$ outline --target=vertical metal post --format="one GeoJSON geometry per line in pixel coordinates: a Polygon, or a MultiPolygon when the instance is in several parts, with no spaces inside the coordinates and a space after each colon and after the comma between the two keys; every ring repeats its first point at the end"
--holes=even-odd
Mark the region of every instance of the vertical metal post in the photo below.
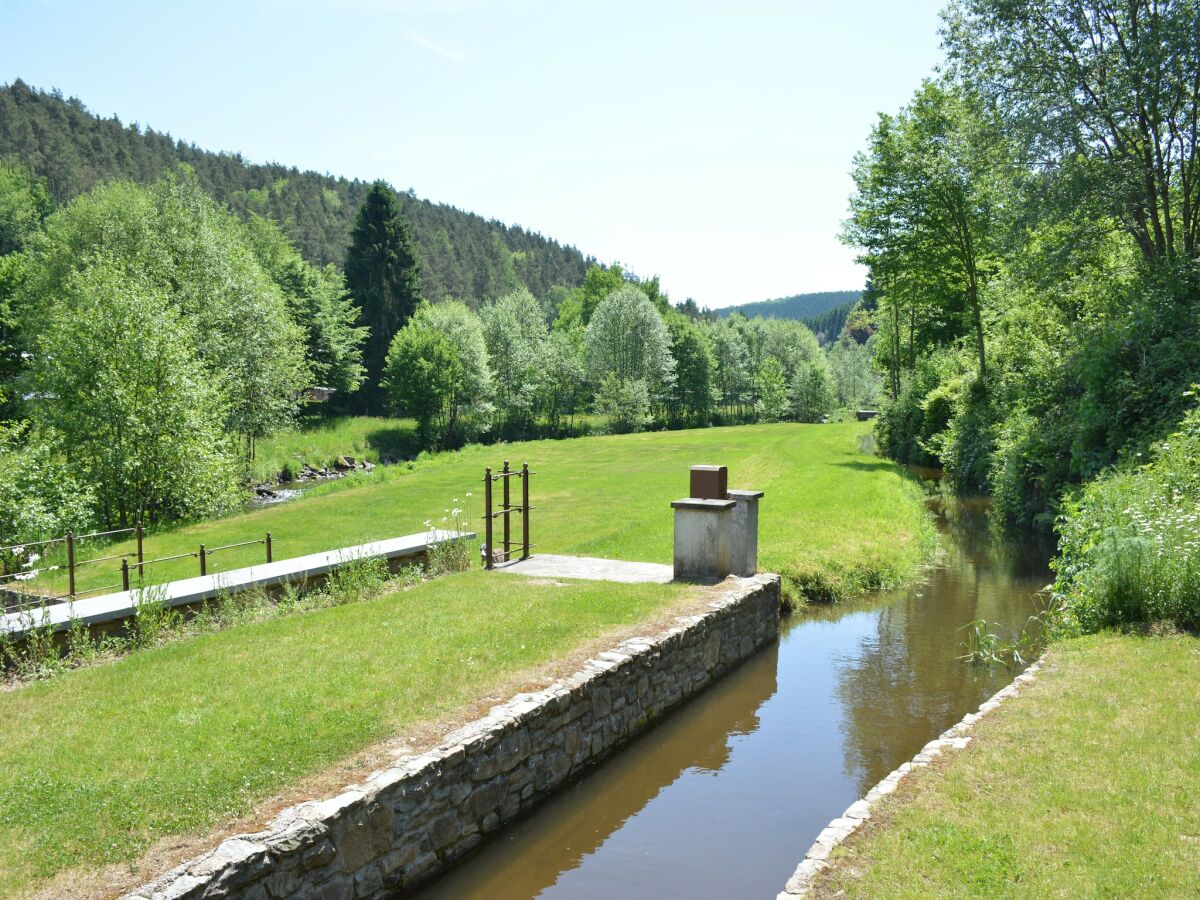
{"type": "Polygon", "coordinates": [[[270,564],[273,560],[273,552],[271,531],[267,531],[265,540],[266,554],[266,561],[270,564]]]}
{"type": "Polygon", "coordinates": [[[130,581],[128,559],[126,558],[122,558],[121,570],[123,591],[130,591],[130,581]]]}
{"type": "Polygon", "coordinates": [[[200,544],[199,554],[200,568],[200,575],[202,576],[206,575],[206,550],[204,544],[200,544]]]}
{"type": "Polygon", "coordinates": [[[73,532],[69,531],[66,536],[68,566],[69,596],[74,599],[76,592],[75,561],[75,554],[74,537],[73,532]]]}
{"type": "Polygon", "coordinates": [[[507,563],[510,558],[510,548],[511,544],[510,537],[510,470],[509,461],[505,460],[503,464],[503,559],[507,563]]]}
{"type": "Polygon", "coordinates": [[[137,558],[138,563],[144,562],[143,549],[143,528],[139,517],[136,526],[137,558]]]}
{"type": "Polygon", "coordinates": [[[485,516],[485,568],[489,569],[493,568],[493,552],[492,548],[493,538],[492,503],[492,482],[491,467],[486,467],[485,472],[485,489],[484,494],[485,516]]]}
{"type": "Polygon", "coordinates": [[[530,557],[529,548],[529,471],[528,462],[522,464],[521,476],[522,488],[522,560],[530,557]]]}

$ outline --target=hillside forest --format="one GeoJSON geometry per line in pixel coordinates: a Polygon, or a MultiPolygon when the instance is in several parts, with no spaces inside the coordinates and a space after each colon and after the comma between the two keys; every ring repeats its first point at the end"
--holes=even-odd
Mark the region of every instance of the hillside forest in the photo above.
{"type": "Polygon", "coordinates": [[[596,428],[615,432],[785,420],[820,421],[838,408],[872,404],[883,381],[872,368],[866,333],[828,348],[799,320],[714,316],[690,301],[673,306],[656,278],[642,279],[616,265],[601,266],[553,242],[398,193],[383,181],[365,185],[290,170],[275,194],[248,186],[265,172],[234,157],[204,153],[153,133],[91,117],[78,102],[32,91],[19,83],[0,93],[0,223],[0,529],[10,543],[141,522],[147,526],[212,517],[241,506],[248,496],[256,446],[265,437],[314,417],[348,413],[411,419],[419,447],[442,450],[474,442],[576,434],[596,428]],[[459,267],[449,272],[428,248],[431,223],[443,222],[459,267]],[[331,243],[342,231],[343,201],[356,203],[340,249],[331,243]],[[255,197],[292,197],[294,207],[257,203],[255,197]],[[529,247],[522,269],[510,240],[529,247]]]}

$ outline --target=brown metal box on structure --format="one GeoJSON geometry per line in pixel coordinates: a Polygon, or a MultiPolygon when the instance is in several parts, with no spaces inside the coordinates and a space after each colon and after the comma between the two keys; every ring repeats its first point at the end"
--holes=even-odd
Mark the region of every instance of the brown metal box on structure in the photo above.
{"type": "Polygon", "coordinates": [[[728,475],[726,466],[704,465],[691,466],[690,473],[690,497],[697,499],[720,500],[727,499],[728,487],[728,475]]]}

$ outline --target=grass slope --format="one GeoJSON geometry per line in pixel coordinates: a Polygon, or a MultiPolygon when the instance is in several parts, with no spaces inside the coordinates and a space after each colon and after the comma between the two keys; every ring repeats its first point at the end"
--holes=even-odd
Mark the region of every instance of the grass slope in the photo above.
{"type": "MultiPolygon", "coordinates": [[[[533,469],[531,538],[540,551],[669,563],[672,557],[672,500],[688,494],[688,467],[700,463],[722,463],[730,468],[730,487],[766,490],[760,509],[760,570],[782,572],[787,591],[825,597],[905,580],[928,555],[935,537],[923,509],[921,489],[891,463],[859,451],[859,440],[870,431],[867,423],[822,425],[783,424],[704,429],[474,447],[420,461],[412,469],[396,466],[322,485],[298,500],[148,537],[146,555],[160,557],[257,538],[271,530],[277,559],[425,530],[425,520],[437,521],[458,502],[481,527],[483,468],[488,465],[498,470],[505,457],[515,465],[527,460],[533,469]]],[[[261,558],[261,546],[214,556],[209,572],[246,565],[261,558]]],[[[155,581],[196,575],[196,560],[188,559],[148,568],[155,581]]],[[[114,572],[85,567],[81,587],[112,582],[114,572]]],[[[128,544],[96,552],[106,554],[128,550],[128,544]]]]}
{"type": "Polygon", "coordinates": [[[233,819],[285,787],[415,723],[442,716],[489,693],[508,677],[567,653],[582,642],[618,626],[632,624],[685,599],[692,587],[577,582],[562,584],[475,572],[444,577],[369,601],[247,625],[150,650],[0,695],[0,896],[20,895],[64,869],[133,859],[160,837],[202,830],[233,819]]]}
{"type": "Polygon", "coordinates": [[[881,809],[863,833],[838,850],[837,865],[819,880],[816,896],[892,897],[969,896],[1003,897],[1200,896],[1200,709],[1195,700],[1200,677],[1200,640],[1190,636],[1143,638],[1108,634],[1072,640],[1051,646],[1038,681],[977,726],[975,740],[941,767],[917,772],[881,809]]]}

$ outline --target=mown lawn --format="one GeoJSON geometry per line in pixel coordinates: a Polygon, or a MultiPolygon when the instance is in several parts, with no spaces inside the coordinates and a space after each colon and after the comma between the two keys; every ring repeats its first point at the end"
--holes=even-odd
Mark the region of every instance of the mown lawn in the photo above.
{"type": "Polygon", "coordinates": [[[1037,682],[979,723],[970,746],[933,770],[921,770],[887,801],[862,833],[836,852],[836,866],[818,880],[817,896],[892,897],[970,896],[989,897],[1198,896],[1200,885],[1200,639],[1191,636],[1135,637],[1107,634],[1052,644],[1037,682]]]}
{"type": "Polygon", "coordinates": [[[577,582],[559,585],[476,571],[442,578],[373,600],[246,625],[130,655],[111,664],[84,669],[0,695],[0,896],[22,895],[62,870],[133,859],[161,836],[193,833],[233,819],[287,786],[417,722],[438,717],[490,693],[505,678],[563,655],[589,638],[642,619],[685,599],[690,587],[577,582]]]}
{"type": "MultiPolygon", "coordinates": [[[[922,508],[921,490],[893,464],[860,451],[859,440],[870,432],[869,423],[822,425],[777,424],[540,441],[466,449],[322,485],[295,501],[148,537],[146,555],[158,557],[259,538],[271,530],[277,559],[424,530],[427,519],[436,522],[456,505],[466,509],[477,530],[481,524],[483,467],[528,461],[532,469],[532,540],[542,552],[594,555],[651,562],[670,562],[672,555],[672,500],[687,495],[689,466],[699,463],[720,463],[730,467],[730,487],[766,490],[760,509],[760,568],[785,574],[785,589],[805,588],[810,594],[846,593],[906,579],[927,556],[935,540],[933,528],[922,508]]],[[[260,545],[212,557],[210,572],[249,564],[261,558],[260,545]]],[[[149,567],[153,581],[196,575],[195,559],[149,567]]],[[[81,587],[112,582],[115,572],[99,566],[82,569],[81,587]]],[[[105,554],[130,550],[129,544],[99,551],[105,554]]]]}

